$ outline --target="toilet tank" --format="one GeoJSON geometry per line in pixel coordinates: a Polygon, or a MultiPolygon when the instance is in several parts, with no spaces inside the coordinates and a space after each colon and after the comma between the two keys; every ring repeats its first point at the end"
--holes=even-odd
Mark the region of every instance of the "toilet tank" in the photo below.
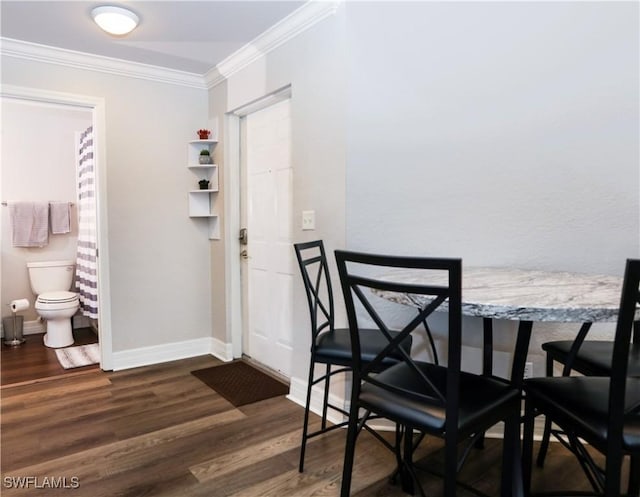
{"type": "Polygon", "coordinates": [[[46,292],[57,291],[68,291],[72,285],[75,266],[75,261],[63,260],[65,261],[51,261],[33,262],[27,263],[28,270],[31,287],[34,293],[39,295],[46,292]]]}

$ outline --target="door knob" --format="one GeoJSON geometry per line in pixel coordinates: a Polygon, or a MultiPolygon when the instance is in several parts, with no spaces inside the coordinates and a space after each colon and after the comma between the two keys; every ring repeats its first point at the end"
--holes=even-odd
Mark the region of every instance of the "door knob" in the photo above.
{"type": "Polygon", "coordinates": [[[241,258],[246,259],[248,259],[249,258],[247,250],[245,249],[246,250],[242,250],[240,253],[241,258]]]}

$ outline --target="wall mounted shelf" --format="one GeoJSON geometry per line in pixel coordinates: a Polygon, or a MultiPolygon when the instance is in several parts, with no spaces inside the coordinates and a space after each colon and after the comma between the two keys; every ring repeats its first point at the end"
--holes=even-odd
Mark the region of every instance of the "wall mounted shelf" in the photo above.
{"type": "Polygon", "coordinates": [[[208,221],[209,229],[209,239],[220,239],[220,228],[219,217],[216,208],[217,195],[219,191],[218,170],[218,165],[214,164],[199,164],[200,152],[203,150],[208,150],[211,156],[217,141],[213,140],[193,140],[188,143],[188,160],[187,167],[196,175],[198,180],[207,180],[211,183],[209,189],[195,189],[188,192],[188,199],[189,217],[196,219],[204,219],[208,221]]]}

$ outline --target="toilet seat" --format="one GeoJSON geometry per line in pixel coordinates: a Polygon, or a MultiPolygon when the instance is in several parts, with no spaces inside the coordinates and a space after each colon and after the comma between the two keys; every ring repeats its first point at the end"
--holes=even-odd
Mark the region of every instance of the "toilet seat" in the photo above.
{"type": "Polygon", "coordinates": [[[51,310],[72,308],[78,306],[79,301],[79,297],[77,293],[66,291],[56,291],[52,292],[46,292],[38,296],[36,302],[36,309],[51,310]]]}

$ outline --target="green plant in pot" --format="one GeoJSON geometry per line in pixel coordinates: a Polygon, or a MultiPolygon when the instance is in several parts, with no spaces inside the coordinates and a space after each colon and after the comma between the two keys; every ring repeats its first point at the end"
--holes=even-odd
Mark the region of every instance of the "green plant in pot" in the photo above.
{"type": "Polygon", "coordinates": [[[209,189],[209,181],[205,179],[203,179],[199,181],[199,186],[200,190],[205,190],[209,189]]]}
{"type": "Polygon", "coordinates": [[[211,164],[212,162],[210,154],[210,152],[208,149],[204,149],[200,151],[199,159],[199,163],[202,164],[211,164]]]}

